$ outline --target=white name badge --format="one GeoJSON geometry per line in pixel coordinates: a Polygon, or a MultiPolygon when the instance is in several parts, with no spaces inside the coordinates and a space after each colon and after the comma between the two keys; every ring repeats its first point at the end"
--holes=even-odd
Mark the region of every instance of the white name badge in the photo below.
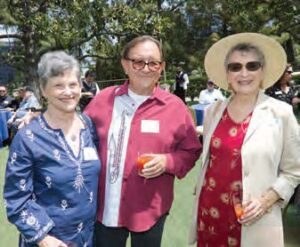
{"type": "Polygon", "coordinates": [[[85,147],[83,151],[84,160],[86,161],[91,160],[97,160],[98,158],[97,154],[94,148],[90,147],[85,147]]]}
{"type": "Polygon", "coordinates": [[[276,95],[282,94],[282,92],[280,91],[276,91],[275,94],[276,95]]]}
{"type": "Polygon", "coordinates": [[[157,120],[142,120],[141,123],[141,132],[144,133],[159,133],[160,131],[159,125],[159,121],[157,120]]]}

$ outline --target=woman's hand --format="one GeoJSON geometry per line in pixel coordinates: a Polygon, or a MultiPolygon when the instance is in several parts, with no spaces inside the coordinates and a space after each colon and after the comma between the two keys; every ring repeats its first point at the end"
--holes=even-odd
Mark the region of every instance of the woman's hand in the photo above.
{"type": "Polygon", "coordinates": [[[260,199],[255,198],[251,198],[251,200],[250,200],[245,203],[243,203],[243,214],[239,220],[240,223],[246,225],[250,225],[252,224],[261,218],[266,212],[268,208],[264,204],[260,199]]]}
{"type": "Polygon", "coordinates": [[[152,159],[146,163],[145,162],[144,168],[141,172],[140,175],[148,179],[148,178],[152,178],[157,177],[164,173],[166,169],[167,158],[166,155],[162,154],[152,154],[150,155],[154,158],[152,159]]]}
{"type": "Polygon", "coordinates": [[[48,235],[46,235],[46,237],[39,242],[38,245],[40,247],[68,247],[64,242],[52,236],[48,235]]]}
{"type": "Polygon", "coordinates": [[[239,222],[242,224],[246,225],[250,225],[252,224],[261,218],[266,213],[272,208],[273,204],[277,202],[280,198],[279,194],[275,191],[272,189],[270,189],[262,195],[259,199],[257,198],[251,197],[250,200],[249,200],[244,203],[243,204],[243,208],[244,212],[242,217],[240,218],[239,222]]]}

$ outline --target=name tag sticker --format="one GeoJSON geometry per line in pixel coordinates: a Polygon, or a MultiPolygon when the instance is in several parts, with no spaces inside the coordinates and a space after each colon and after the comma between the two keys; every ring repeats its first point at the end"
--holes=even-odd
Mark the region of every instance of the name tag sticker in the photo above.
{"type": "Polygon", "coordinates": [[[83,151],[84,159],[84,160],[88,161],[89,160],[97,160],[98,158],[97,154],[94,148],[90,147],[85,147],[83,151]]]}
{"type": "Polygon", "coordinates": [[[280,91],[276,91],[275,94],[278,95],[283,93],[280,91]]]}
{"type": "Polygon", "coordinates": [[[158,133],[160,132],[159,125],[159,121],[157,120],[142,120],[141,123],[141,132],[144,133],[158,133]]]}

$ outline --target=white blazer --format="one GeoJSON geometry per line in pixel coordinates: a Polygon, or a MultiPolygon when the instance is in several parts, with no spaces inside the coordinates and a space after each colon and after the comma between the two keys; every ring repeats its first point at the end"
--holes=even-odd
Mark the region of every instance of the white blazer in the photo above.
{"type": "MultiPolygon", "coordinates": [[[[288,202],[293,193],[295,188],[300,181],[300,135],[299,126],[293,112],[292,107],[288,104],[272,98],[260,91],[258,97],[241,150],[242,164],[242,172],[243,192],[244,196],[250,196],[259,197],[270,188],[274,189],[280,196],[281,200],[274,204],[271,210],[267,213],[259,220],[250,226],[242,226],[241,241],[241,247],[263,247],[267,246],[278,247],[284,247],[281,208],[285,206],[288,202]]],[[[204,126],[202,162],[202,167],[197,182],[197,187],[191,226],[189,234],[189,244],[194,244],[197,240],[197,219],[198,201],[205,176],[209,159],[209,149],[211,138],[231,98],[224,101],[218,101],[209,107],[205,113],[204,126]]]]}

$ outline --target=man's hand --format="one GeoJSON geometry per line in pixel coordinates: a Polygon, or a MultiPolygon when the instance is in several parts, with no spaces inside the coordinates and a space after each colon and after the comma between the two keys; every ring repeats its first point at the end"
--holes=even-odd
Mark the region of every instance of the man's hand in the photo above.
{"type": "Polygon", "coordinates": [[[162,154],[152,154],[150,155],[154,158],[144,164],[144,169],[142,169],[140,175],[148,179],[148,178],[152,178],[157,177],[164,173],[166,169],[167,158],[166,155],[162,154]]]}
{"type": "Polygon", "coordinates": [[[18,125],[18,129],[20,129],[25,126],[29,124],[34,118],[38,117],[41,113],[39,112],[33,112],[29,111],[24,117],[20,119],[20,124],[18,125]]]}

